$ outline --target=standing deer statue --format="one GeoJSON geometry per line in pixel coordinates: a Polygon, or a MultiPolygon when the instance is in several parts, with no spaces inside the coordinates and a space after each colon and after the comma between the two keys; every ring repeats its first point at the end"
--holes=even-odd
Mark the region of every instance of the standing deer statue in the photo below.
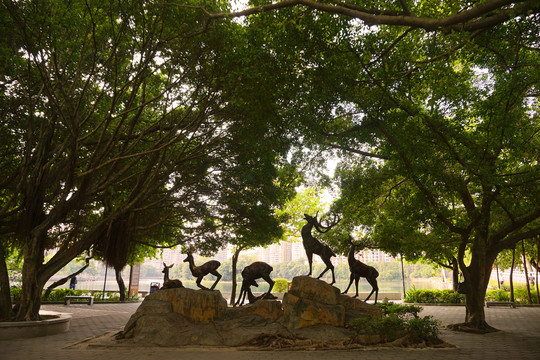
{"type": "Polygon", "coordinates": [[[173,264],[169,266],[167,266],[163,261],[164,268],[162,272],[164,273],[164,282],[162,288],[163,289],[178,288],[182,288],[184,287],[181,281],[177,279],[169,279],[169,269],[173,267],[175,265],[173,264]]]}
{"type": "Polygon", "coordinates": [[[243,304],[247,294],[250,304],[262,298],[266,298],[270,294],[275,282],[270,278],[270,274],[273,270],[272,266],[264,262],[257,261],[245,267],[241,272],[243,279],[240,294],[235,306],[243,304]],[[267,292],[261,296],[255,297],[251,292],[250,286],[258,286],[255,280],[260,278],[264,279],[269,284],[269,288],[267,292]]]}
{"type": "Polygon", "coordinates": [[[197,278],[196,283],[199,288],[206,290],[213,290],[217,284],[220,280],[222,276],[217,270],[221,264],[218,260],[211,260],[203,264],[204,265],[197,266],[194,264],[194,260],[191,249],[189,252],[188,250],[187,256],[184,260],[184,262],[188,262],[190,270],[193,276],[197,278]],[[216,280],[210,289],[207,288],[201,284],[202,279],[208,274],[212,274],[218,278],[216,280]]]}
{"type": "Polygon", "coordinates": [[[312,262],[313,254],[319,255],[326,266],[325,270],[316,278],[319,279],[329,270],[331,270],[332,276],[332,281],[330,285],[335,283],[334,267],[331,262],[330,258],[337,255],[326,245],[322,243],[310,234],[314,226],[316,230],[321,233],[326,233],[341,221],[335,217],[333,223],[327,226],[322,226],[317,219],[318,211],[314,218],[304,213],[304,219],[308,222],[302,228],[301,233],[303,241],[303,245],[308,259],[309,267],[309,272],[308,276],[311,276],[312,272],[312,262]]]}
{"type": "Polygon", "coordinates": [[[352,236],[349,234],[349,242],[351,246],[348,255],[348,260],[349,268],[351,273],[350,278],[350,282],[346,290],[341,294],[346,294],[351,286],[354,279],[356,288],[356,294],[354,298],[358,297],[358,284],[361,277],[365,278],[372,287],[372,291],[365,300],[365,303],[375,291],[375,303],[377,303],[378,292],[379,288],[378,287],[377,278],[379,275],[378,271],[373,267],[365,264],[355,258],[355,250],[358,245],[354,244],[352,240],[352,236]]]}

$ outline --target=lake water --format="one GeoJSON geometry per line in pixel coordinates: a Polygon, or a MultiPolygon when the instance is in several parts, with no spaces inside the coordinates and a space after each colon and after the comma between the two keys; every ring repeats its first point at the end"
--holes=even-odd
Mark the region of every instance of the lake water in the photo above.
{"type": "MultiPolygon", "coordinates": [[[[419,289],[438,289],[447,288],[439,281],[435,279],[406,279],[405,284],[406,290],[413,286],[419,289]]],[[[378,281],[379,293],[389,293],[394,292],[403,293],[403,288],[402,281],[378,281]]],[[[83,290],[103,290],[104,284],[104,280],[88,280],[80,278],[76,288],[83,290]]],[[[163,278],[146,278],[139,281],[139,291],[149,291],[151,282],[163,283],[163,278]]],[[[230,294],[233,282],[227,281],[220,281],[216,287],[216,290],[220,290],[222,294],[230,294]]],[[[115,277],[107,277],[106,286],[106,291],[118,291],[118,287],[115,277]]],[[[365,279],[361,279],[359,285],[359,292],[370,292],[372,288],[365,279]]],[[[265,292],[268,288],[268,284],[262,279],[258,281],[259,288],[253,292],[265,292]]],[[[198,289],[194,280],[190,281],[182,281],[185,287],[194,289],[198,289]]],[[[344,291],[348,284],[347,280],[338,281],[335,286],[344,291]]],[[[201,283],[208,288],[212,286],[213,280],[206,280],[201,283]]],[[[354,282],[349,290],[349,294],[355,292],[354,282]]],[[[129,280],[125,279],[126,285],[129,286],[129,280]]],[[[240,282],[237,288],[239,292],[240,282]]],[[[70,287],[67,283],[64,287],[70,287]]]]}

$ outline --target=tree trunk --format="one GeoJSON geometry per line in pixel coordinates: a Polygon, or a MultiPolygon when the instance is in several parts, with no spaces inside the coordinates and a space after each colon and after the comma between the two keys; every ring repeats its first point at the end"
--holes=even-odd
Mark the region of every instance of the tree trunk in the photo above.
{"type": "Polygon", "coordinates": [[[536,290],[537,304],[540,304],[540,295],[539,286],[538,281],[539,283],[539,278],[538,274],[540,269],[540,236],[537,236],[537,256],[535,269],[536,275],[536,290]]]}
{"type": "Polygon", "coordinates": [[[119,290],[120,301],[125,301],[126,295],[126,287],[121,274],[122,268],[115,267],[115,270],[116,280],[118,284],[119,290]]]}
{"type": "Polygon", "coordinates": [[[31,259],[25,256],[25,261],[23,265],[21,297],[19,303],[16,305],[17,309],[16,321],[32,321],[40,319],[39,312],[41,304],[41,299],[44,283],[38,282],[38,277],[40,265],[31,259]]]}
{"type": "Polygon", "coordinates": [[[46,281],[42,275],[43,258],[44,254],[43,247],[45,236],[28,234],[28,239],[24,241],[25,245],[23,250],[24,260],[22,271],[22,282],[21,297],[19,303],[16,305],[17,309],[16,321],[32,321],[40,319],[39,312],[41,301],[42,292],[46,281]]]}
{"type": "Polygon", "coordinates": [[[513,302],[515,301],[514,295],[513,278],[513,272],[515,264],[515,247],[512,251],[512,260],[510,274],[510,280],[509,278],[510,286],[510,301],[513,302]]]}
{"type": "Polygon", "coordinates": [[[531,304],[532,304],[532,300],[530,287],[528,273],[527,265],[526,260],[525,251],[524,242],[522,239],[522,259],[525,275],[526,285],[528,297],[528,303],[531,304]]]}
{"type": "Polygon", "coordinates": [[[230,305],[234,305],[235,304],[235,300],[237,284],[237,266],[239,255],[243,247],[237,247],[235,251],[232,258],[232,273],[231,275],[232,279],[232,283],[230,299],[230,305]]]}
{"type": "Polygon", "coordinates": [[[491,273],[493,264],[496,258],[496,254],[490,253],[486,245],[487,241],[484,239],[475,239],[471,251],[471,260],[469,266],[466,266],[463,259],[467,242],[465,240],[460,247],[458,259],[464,278],[466,290],[466,315],[464,323],[448,326],[452,329],[478,333],[486,333],[496,331],[496,329],[487,324],[485,316],[484,306],[485,296],[491,273]]]}
{"type": "Polygon", "coordinates": [[[457,260],[454,256],[452,259],[452,277],[453,285],[452,283],[453,291],[457,292],[459,281],[459,265],[457,260]]]}
{"type": "Polygon", "coordinates": [[[4,248],[2,243],[0,243],[0,321],[5,320],[9,320],[13,316],[11,299],[10,294],[10,286],[8,273],[7,266],[7,260],[5,254],[4,248]]]}

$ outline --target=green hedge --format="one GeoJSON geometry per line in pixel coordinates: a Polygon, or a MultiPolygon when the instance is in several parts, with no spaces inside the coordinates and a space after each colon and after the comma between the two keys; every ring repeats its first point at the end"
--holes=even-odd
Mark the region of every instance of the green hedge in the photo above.
{"type": "MultiPolygon", "coordinates": [[[[406,294],[404,302],[409,303],[438,303],[442,304],[459,303],[465,303],[465,295],[457,293],[452,290],[430,290],[418,289],[412,286],[406,294]]],[[[485,301],[510,301],[510,292],[501,289],[499,290],[489,290],[486,292],[485,301]]],[[[514,291],[514,302],[521,304],[529,304],[527,290],[523,288],[516,288],[514,291]]],[[[537,303],[536,293],[531,293],[533,305],[537,303]]]]}
{"type": "MultiPolygon", "coordinates": [[[[43,301],[61,302],[64,301],[65,296],[77,296],[89,294],[91,293],[87,290],[74,290],[67,288],[60,288],[52,291],[47,298],[42,298],[43,301]]],[[[10,294],[13,298],[14,302],[20,301],[21,287],[10,287],[10,294]]],[[[108,293],[104,301],[119,301],[119,293],[117,292],[115,293],[108,293]]],[[[98,291],[93,294],[95,300],[102,300],[103,295],[103,291],[98,291]]],[[[128,297],[126,293],[126,300],[133,301],[138,300],[138,296],[128,297]]]]}
{"type": "Polygon", "coordinates": [[[409,303],[430,303],[453,304],[465,303],[465,295],[456,292],[452,290],[444,289],[446,290],[432,290],[418,289],[413,286],[407,291],[404,302],[409,303]]]}

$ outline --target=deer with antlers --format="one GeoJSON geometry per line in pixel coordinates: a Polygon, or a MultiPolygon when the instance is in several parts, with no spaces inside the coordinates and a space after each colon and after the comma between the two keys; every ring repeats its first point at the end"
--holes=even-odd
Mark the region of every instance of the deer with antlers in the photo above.
{"type": "Polygon", "coordinates": [[[196,283],[199,288],[206,290],[213,290],[217,284],[220,280],[222,276],[217,270],[221,264],[218,260],[211,260],[199,266],[194,265],[194,259],[192,254],[192,250],[187,252],[187,256],[184,260],[184,262],[188,262],[190,270],[193,276],[197,278],[196,283]],[[202,279],[209,274],[211,274],[217,277],[214,283],[210,289],[201,284],[202,279]]]}
{"type": "Polygon", "coordinates": [[[181,281],[177,279],[170,279],[169,276],[169,271],[174,265],[174,264],[167,266],[165,262],[163,262],[164,268],[162,272],[163,274],[164,272],[164,281],[162,289],[178,288],[182,288],[184,287],[181,281]]]}
{"type": "Polygon", "coordinates": [[[308,222],[302,228],[301,233],[303,241],[303,245],[308,259],[309,267],[309,272],[308,276],[311,276],[312,272],[312,262],[313,254],[319,255],[326,266],[325,270],[316,278],[319,279],[329,270],[331,270],[332,276],[332,281],[330,285],[335,283],[334,267],[330,260],[330,258],[337,255],[327,245],[323,244],[317,239],[311,235],[312,228],[314,227],[320,233],[325,233],[332,229],[341,220],[336,218],[335,216],[332,224],[325,226],[321,225],[317,219],[318,213],[314,217],[304,214],[304,219],[308,222]]]}
{"type": "Polygon", "coordinates": [[[377,278],[379,275],[378,271],[373,267],[365,264],[355,258],[355,250],[358,245],[353,243],[353,239],[350,234],[348,242],[349,242],[351,246],[348,254],[348,258],[349,268],[351,273],[350,278],[350,282],[346,290],[341,294],[346,294],[351,286],[354,279],[356,288],[356,295],[352,297],[354,298],[358,297],[358,284],[361,277],[365,278],[372,287],[372,291],[365,300],[365,303],[375,291],[375,303],[377,303],[378,289],[379,291],[377,280],[377,278]]]}
{"type": "Polygon", "coordinates": [[[273,270],[272,266],[264,262],[257,261],[245,267],[241,272],[243,279],[240,294],[235,306],[243,304],[247,294],[250,304],[262,298],[266,298],[270,294],[275,282],[270,278],[270,274],[273,270]],[[260,278],[264,279],[269,284],[269,288],[267,292],[261,296],[255,297],[251,292],[250,286],[254,286],[259,287],[255,280],[260,278]]]}

